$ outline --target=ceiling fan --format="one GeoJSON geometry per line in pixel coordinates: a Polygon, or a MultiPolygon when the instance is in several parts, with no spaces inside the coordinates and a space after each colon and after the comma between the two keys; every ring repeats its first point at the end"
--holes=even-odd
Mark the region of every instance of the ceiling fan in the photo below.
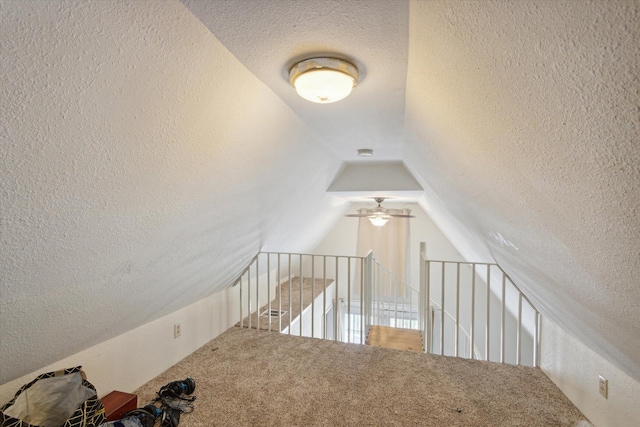
{"type": "Polygon", "coordinates": [[[346,217],[367,217],[374,226],[384,226],[390,218],[413,218],[416,216],[410,215],[410,210],[406,209],[402,210],[394,209],[384,209],[381,205],[385,198],[373,198],[379,205],[373,209],[359,209],[357,214],[347,214],[346,217]]]}

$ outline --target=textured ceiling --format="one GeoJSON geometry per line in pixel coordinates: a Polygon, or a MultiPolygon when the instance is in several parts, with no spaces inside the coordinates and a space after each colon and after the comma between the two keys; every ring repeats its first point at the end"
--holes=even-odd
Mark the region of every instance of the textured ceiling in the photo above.
{"type": "Polygon", "coordinates": [[[0,308],[2,383],[167,314],[224,287],[259,248],[310,251],[348,207],[348,203],[325,192],[347,162],[359,161],[356,148],[374,148],[377,160],[401,160],[425,191],[419,202],[461,252],[474,260],[496,258],[546,316],[640,381],[640,81],[640,2],[634,1],[352,1],[190,1],[42,2],[4,1],[0,7],[2,106],[0,161],[0,308]],[[299,99],[286,80],[287,69],[297,58],[332,52],[356,62],[363,78],[351,97],[337,104],[315,105],[299,99]]]}
{"type": "Polygon", "coordinates": [[[373,148],[376,160],[401,160],[404,123],[405,82],[407,61],[409,6],[408,1],[366,0],[301,1],[295,0],[245,1],[229,0],[215,1],[183,0],[183,2],[240,61],[256,76],[267,85],[308,124],[323,143],[343,160],[359,161],[356,150],[360,148],[373,148]],[[352,95],[339,103],[328,105],[309,103],[298,96],[287,80],[289,70],[297,61],[315,56],[328,54],[351,60],[360,71],[360,80],[352,95]]]}

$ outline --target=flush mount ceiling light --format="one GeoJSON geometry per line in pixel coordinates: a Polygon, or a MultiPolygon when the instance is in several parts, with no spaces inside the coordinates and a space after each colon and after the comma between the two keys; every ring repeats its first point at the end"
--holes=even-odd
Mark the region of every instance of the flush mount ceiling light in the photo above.
{"type": "Polygon", "coordinates": [[[358,70],[354,65],[346,61],[335,58],[325,57],[307,59],[296,64],[291,69],[289,75],[290,83],[301,97],[315,103],[331,103],[343,99],[349,95],[358,82],[358,70]]]}
{"type": "Polygon", "coordinates": [[[363,157],[369,157],[373,156],[373,150],[371,149],[358,149],[357,152],[358,156],[363,157]]]}

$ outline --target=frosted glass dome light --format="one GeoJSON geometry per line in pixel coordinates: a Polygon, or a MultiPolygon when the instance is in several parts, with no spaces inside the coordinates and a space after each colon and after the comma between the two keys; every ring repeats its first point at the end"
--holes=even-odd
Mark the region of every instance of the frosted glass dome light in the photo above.
{"type": "Polygon", "coordinates": [[[291,69],[289,75],[290,83],[301,97],[315,103],[330,103],[338,101],[348,96],[357,84],[358,80],[358,72],[356,67],[351,63],[335,58],[312,58],[300,62],[294,65],[291,69]]]}
{"type": "Polygon", "coordinates": [[[386,218],[379,216],[375,216],[373,217],[369,217],[370,222],[375,226],[383,226],[388,222],[388,218],[386,218]]]}

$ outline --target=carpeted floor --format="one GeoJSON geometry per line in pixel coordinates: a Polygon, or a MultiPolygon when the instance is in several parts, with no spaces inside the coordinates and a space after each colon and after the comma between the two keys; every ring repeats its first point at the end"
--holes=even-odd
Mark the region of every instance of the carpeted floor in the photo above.
{"type": "Polygon", "coordinates": [[[140,407],[153,399],[157,390],[168,382],[193,377],[196,383],[194,413],[181,415],[180,426],[409,426],[574,426],[586,418],[539,369],[468,360],[367,346],[288,336],[273,332],[233,327],[136,391],[140,407]]]}

